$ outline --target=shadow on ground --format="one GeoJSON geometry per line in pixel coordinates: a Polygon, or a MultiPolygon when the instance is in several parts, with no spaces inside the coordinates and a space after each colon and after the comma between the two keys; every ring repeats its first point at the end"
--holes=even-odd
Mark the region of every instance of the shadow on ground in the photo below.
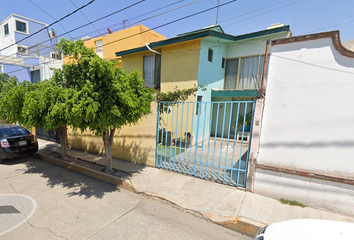
{"type": "Polygon", "coordinates": [[[42,160],[31,157],[21,158],[11,159],[13,160],[7,160],[2,163],[5,165],[10,165],[25,164],[26,168],[23,174],[38,174],[43,178],[47,180],[46,185],[52,188],[61,187],[65,189],[70,190],[65,194],[69,197],[77,196],[84,197],[87,199],[92,197],[102,199],[106,193],[108,193],[121,190],[117,186],[101,181],[95,179],[62,167],[46,162],[42,160]]]}

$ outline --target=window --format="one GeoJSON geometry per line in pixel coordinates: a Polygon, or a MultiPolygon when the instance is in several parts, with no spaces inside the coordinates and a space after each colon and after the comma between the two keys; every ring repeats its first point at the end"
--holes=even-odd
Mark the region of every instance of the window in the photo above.
{"type": "Polygon", "coordinates": [[[152,88],[156,89],[160,89],[161,69],[161,55],[158,54],[154,55],[144,56],[144,75],[145,85],[149,86],[152,88]]]}
{"type": "Polygon", "coordinates": [[[222,66],[220,67],[225,68],[225,58],[222,58],[222,66]]]}
{"type": "Polygon", "coordinates": [[[103,40],[98,40],[100,41],[95,41],[95,51],[97,55],[101,58],[103,58],[103,40]]]}
{"type": "Polygon", "coordinates": [[[196,115],[198,115],[199,111],[199,107],[200,103],[198,102],[202,102],[202,96],[197,96],[197,102],[196,111],[196,115]]]}
{"type": "Polygon", "coordinates": [[[55,56],[55,52],[50,52],[50,57],[53,59],[61,59],[61,54],[59,53],[58,52],[56,58],[55,56]]]}
{"type": "Polygon", "coordinates": [[[259,56],[245,57],[233,59],[227,59],[226,62],[225,72],[224,89],[235,90],[235,89],[239,90],[243,90],[260,89],[264,65],[264,61],[265,55],[257,55],[259,56]]]}
{"type": "Polygon", "coordinates": [[[213,56],[213,50],[210,48],[209,47],[208,54],[208,61],[211,62],[212,62],[213,56]]]}
{"type": "Polygon", "coordinates": [[[29,49],[27,47],[23,46],[19,46],[18,45],[17,50],[20,55],[29,55],[29,49]]]}
{"type": "Polygon", "coordinates": [[[34,70],[36,71],[31,71],[31,82],[35,84],[36,83],[40,81],[40,70],[34,70]]]}
{"type": "Polygon", "coordinates": [[[16,23],[16,31],[23,33],[27,33],[25,34],[29,33],[27,31],[27,24],[26,22],[22,22],[22,21],[17,20],[15,21],[16,23]]]}
{"type": "Polygon", "coordinates": [[[9,34],[9,27],[8,23],[4,25],[4,32],[5,36],[9,34]]]}

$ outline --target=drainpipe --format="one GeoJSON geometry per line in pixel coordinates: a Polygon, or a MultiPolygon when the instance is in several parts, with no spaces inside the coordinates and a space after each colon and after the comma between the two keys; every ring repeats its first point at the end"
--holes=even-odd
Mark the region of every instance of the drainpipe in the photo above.
{"type": "Polygon", "coordinates": [[[150,50],[152,52],[156,53],[161,55],[161,53],[154,50],[150,48],[149,44],[151,43],[147,43],[145,44],[149,51],[150,50]]]}
{"type": "Polygon", "coordinates": [[[266,45],[265,57],[264,64],[263,72],[262,76],[262,80],[260,94],[260,98],[263,99],[264,95],[264,87],[265,75],[267,67],[268,57],[268,53],[270,41],[268,38],[266,45]]]}

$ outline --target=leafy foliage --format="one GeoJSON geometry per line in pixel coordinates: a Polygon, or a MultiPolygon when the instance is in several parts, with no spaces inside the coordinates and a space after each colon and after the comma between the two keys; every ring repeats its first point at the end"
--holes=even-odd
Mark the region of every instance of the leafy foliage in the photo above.
{"type": "Polygon", "coordinates": [[[18,81],[16,77],[15,76],[11,76],[5,73],[0,73],[0,94],[4,94],[8,91],[13,87],[17,85],[18,83],[18,81]]]}
{"type": "Polygon", "coordinates": [[[154,99],[152,95],[153,89],[144,86],[144,80],[139,77],[139,72],[126,73],[120,68],[116,67],[114,61],[110,61],[104,60],[98,57],[93,50],[85,47],[82,41],[73,42],[63,38],[58,45],[59,50],[65,55],[70,56],[71,63],[63,66],[62,70],[57,70],[52,78],[55,83],[75,90],[70,100],[72,104],[71,111],[72,116],[71,121],[73,128],[84,130],[88,128],[93,131],[96,135],[102,137],[105,145],[107,171],[112,172],[112,150],[113,136],[116,129],[120,130],[123,126],[137,123],[141,117],[151,112],[150,105],[154,99]]]}

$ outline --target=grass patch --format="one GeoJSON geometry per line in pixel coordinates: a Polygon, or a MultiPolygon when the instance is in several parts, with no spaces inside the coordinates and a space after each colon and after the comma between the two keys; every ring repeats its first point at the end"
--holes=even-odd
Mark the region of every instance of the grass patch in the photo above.
{"type": "Polygon", "coordinates": [[[184,148],[180,148],[171,146],[165,146],[159,145],[158,148],[158,154],[163,156],[167,156],[166,157],[179,155],[181,153],[185,151],[185,149],[184,148]]]}
{"type": "Polygon", "coordinates": [[[281,198],[279,199],[278,200],[278,201],[284,204],[292,206],[298,206],[303,208],[307,207],[307,206],[297,201],[293,200],[288,200],[281,198]]]}

